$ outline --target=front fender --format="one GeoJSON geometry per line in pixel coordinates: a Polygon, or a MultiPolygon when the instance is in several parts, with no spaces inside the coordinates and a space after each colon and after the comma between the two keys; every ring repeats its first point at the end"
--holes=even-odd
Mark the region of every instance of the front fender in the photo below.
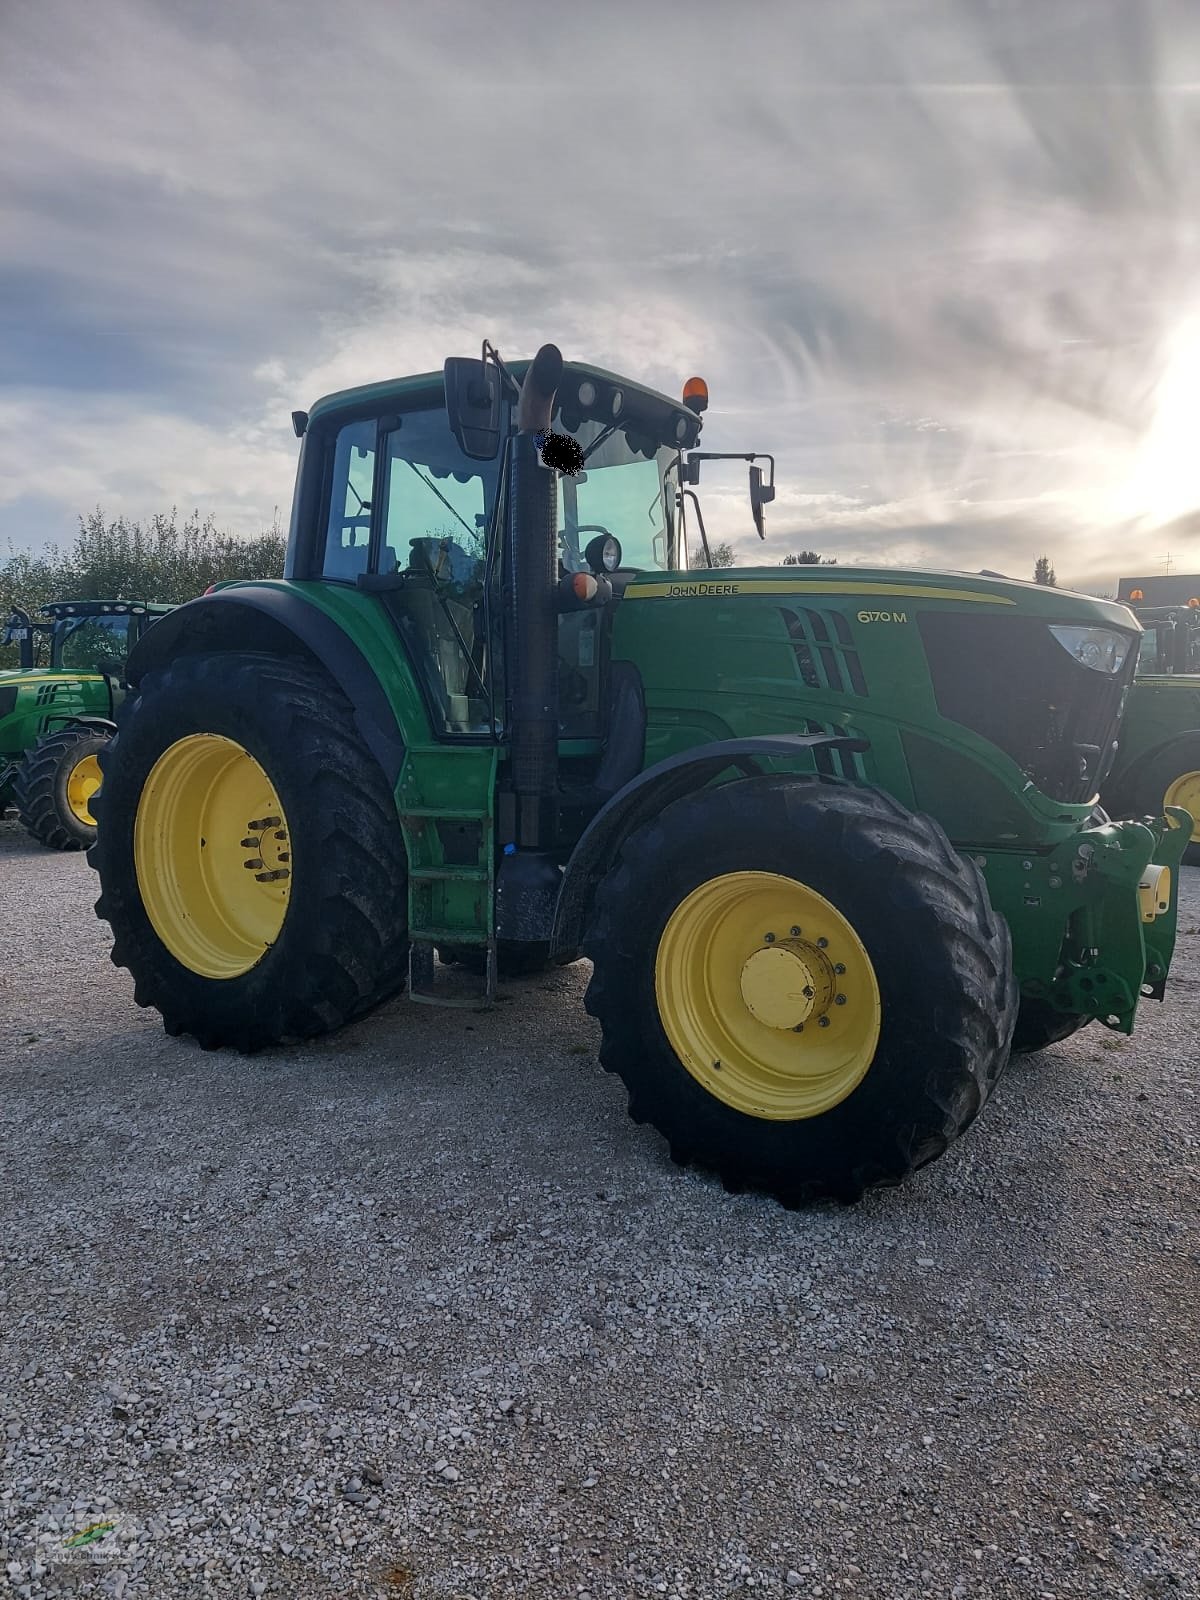
{"type": "Polygon", "coordinates": [[[678,799],[705,786],[731,767],[746,777],[763,775],[762,759],[797,760],[822,747],[862,753],[870,748],[869,740],[854,736],[781,734],[738,738],[694,746],[649,767],[611,797],[592,819],[578,841],[565,868],[557,902],[551,939],[552,958],[574,954],[581,945],[595,890],[624,839],[640,825],[678,799]]]}

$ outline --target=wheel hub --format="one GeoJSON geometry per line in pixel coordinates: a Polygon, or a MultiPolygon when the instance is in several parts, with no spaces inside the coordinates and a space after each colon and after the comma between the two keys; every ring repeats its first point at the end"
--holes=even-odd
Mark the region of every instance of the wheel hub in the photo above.
{"type": "Polygon", "coordinates": [[[816,1014],[823,1015],[832,997],[832,969],[819,953],[798,941],[789,940],[764,946],[753,953],[743,965],[740,978],[741,995],[748,1009],[761,1022],[774,1029],[796,1031],[816,1014]]]}
{"type": "Polygon", "coordinates": [[[698,885],[676,906],[661,934],[655,962],[655,990],[662,1027],[683,1068],[712,1096],[743,1114],[767,1119],[794,1120],[823,1114],[852,1093],[871,1066],[880,1034],[881,1008],[879,989],[871,959],[850,921],[829,901],[802,881],[773,873],[750,870],[719,875],[698,885]]]}

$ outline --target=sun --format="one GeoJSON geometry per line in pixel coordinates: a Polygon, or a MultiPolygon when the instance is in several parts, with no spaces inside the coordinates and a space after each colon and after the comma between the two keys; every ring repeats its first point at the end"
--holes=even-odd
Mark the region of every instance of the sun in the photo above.
{"type": "Polygon", "coordinates": [[[1176,326],[1165,345],[1163,370],[1154,391],[1154,418],[1135,451],[1131,469],[1121,495],[1125,516],[1149,528],[1161,526],[1200,508],[1200,449],[1196,448],[1200,425],[1200,310],[1194,310],[1176,326]]]}

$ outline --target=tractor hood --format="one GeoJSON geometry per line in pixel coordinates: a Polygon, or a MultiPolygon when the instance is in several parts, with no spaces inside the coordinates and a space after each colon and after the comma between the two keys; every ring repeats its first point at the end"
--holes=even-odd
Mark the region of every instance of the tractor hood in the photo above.
{"type": "Polygon", "coordinates": [[[890,611],[909,603],[949,602],[959,609],[977,606],[1084,626],[1118,628],[1136,636],[1144,630],[1128,606],[1071,591],[981,573],[845,567],[775,567],[727,568],[676,574],[642,573],[626,588],[626,598],[711,598],[787,596],[862,599],[864,612],[890,611]]]}

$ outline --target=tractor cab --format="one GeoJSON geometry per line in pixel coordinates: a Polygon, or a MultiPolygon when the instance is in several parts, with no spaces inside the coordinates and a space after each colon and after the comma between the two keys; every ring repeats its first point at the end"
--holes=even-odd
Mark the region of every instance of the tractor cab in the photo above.
{"type": "Polygon", "coordinates": [[[50,669],[67,673],[94,673],[121,681],[129,653],[149,625],[173,608],[167,605],[136,601],[96,601],[81,600],[51,602],[40,609],[53,620],[48,626],[50,638],[50,669]]]}
{"type": "Polygon", "coordinates": [[[1138,676],[1165,676],[1200,675],[1200,597],[1191,599],[1186,606],[1156,607],[1132,606],[1145,631],[1139,656],[1138,676]]]}

